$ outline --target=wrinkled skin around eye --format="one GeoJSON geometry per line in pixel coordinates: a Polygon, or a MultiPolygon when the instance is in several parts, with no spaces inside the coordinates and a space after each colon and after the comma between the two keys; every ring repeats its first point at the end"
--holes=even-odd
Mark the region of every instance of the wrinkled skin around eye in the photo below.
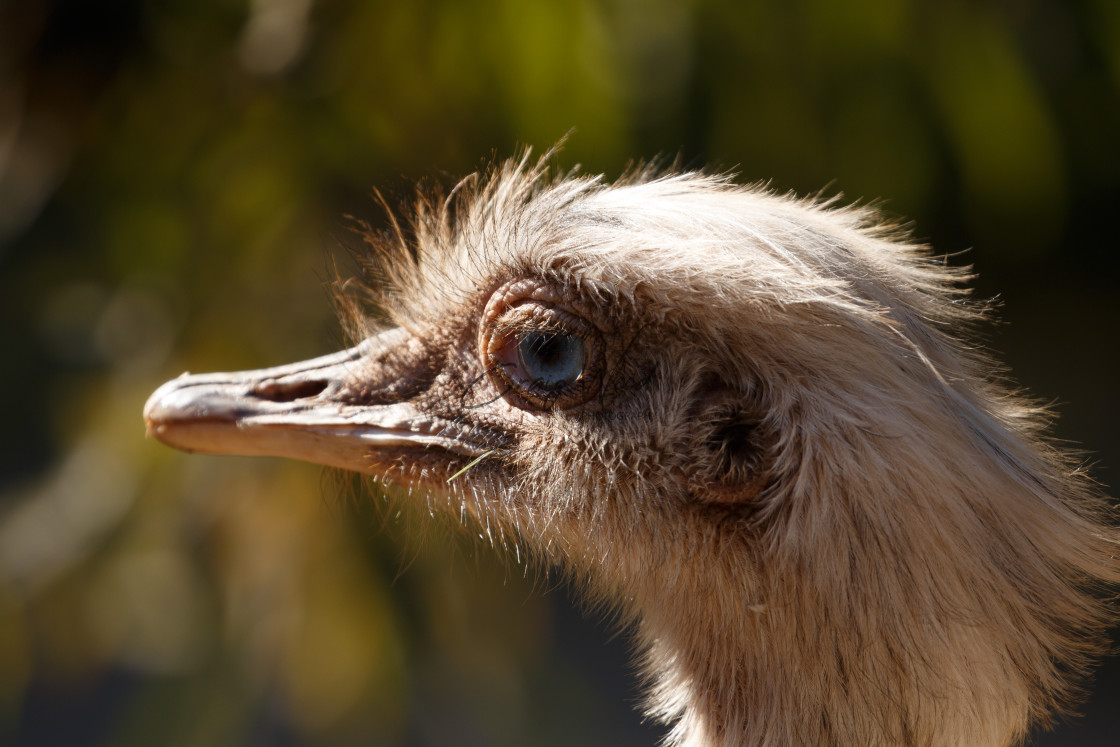
{"type": "Polygon", "coordinates": [[[547,390],[560,390],[573,384],[583,375],[587,362],[587,344],[583,338],[563,332],[547,331],[530,331],[517,335],[516,358],[524,376],[538,386],[547,390]]]}

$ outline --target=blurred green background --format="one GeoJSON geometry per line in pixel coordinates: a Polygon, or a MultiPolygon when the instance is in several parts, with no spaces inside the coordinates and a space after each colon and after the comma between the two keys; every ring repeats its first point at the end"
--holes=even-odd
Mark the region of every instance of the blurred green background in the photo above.
{"type": "MultiPolygon", "coordinates": [[[[259,367],[328,352],[342,346],[327,290],[334,248],[348,239],[343,214],[382,221],[369,193],[375,184],[396,202],[422,177],[448,181],[528,143],[541,151],[575,128],[557,163],[617,177],[631,159],[679,155],[685,165],[734,168],[744,181],[768,181],[777,189],[879,201],[889,214],[911,218],[917,236],[978,269],[980,293],[1002,299],[1001,324],[988,332],[1018,381],[1058,407],[1057,435],[1086,447],[1098,480],[1116,485],[1120,457],[1118,204],[1120,197],[1120,4],[1113,0],[847,0],[376,1],[372,0],[10,0],[0,3],[0,706],[0,743],[19,745],[652,745],[660,732],[630,708],[637,696],[624,637],[579,616],[564,589],[495,558],[487,548],[438,528],[419,529],[362,481],[339,485],[315,466],[266,460],[185,456],[145,439],[139,412],[149,392],[178,372],[259,367]]],[[[1120,663],[1113,658],[1098,674],[1085,714],[1036,744],[1112,745],[1120,731],[1120,663]]]]}

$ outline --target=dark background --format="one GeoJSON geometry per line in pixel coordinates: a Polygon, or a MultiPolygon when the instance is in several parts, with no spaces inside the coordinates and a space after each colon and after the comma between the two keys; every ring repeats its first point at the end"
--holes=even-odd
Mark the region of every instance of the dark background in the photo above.
{"type": "MultiPolygon", "coordinates": [[[[654,744],[660,729],[640,723],[624,635],[579,616],[564,589],[439,528],[420,529],[367,486],[339,485],[317,467],[279,461],[185,456],[145,439],[139,411],[151,390],[178,372],[266,366],[331,351],[343,344],[329,300],[330,257],[347,236],[343,214],[382,220],[369,194],[376,184],[395,203],[417,178],[451,181],[528,143],[540,152],[573,130],[557,164],[618,176],[630,159],[678,155],[686,165],[728,168],[774,188],[876,201],[957,263],[975,265],[980,295],[1000,297],[1000,322],[985,331],[1020,383],[1056,407],[1055,434],[1084,447],[1096,479],[1116,485],[1120,453],[1117,353],[1120,319],[1116,217],[1120,186],[1120,5],[1114,0],[594,1],[155,0],[126,2],[0,0],[0,717],[0,743],[20,745],[389,745],[654,744]]],[[[1085,713],[1036,744],[1113,745],[1120,730],[1120,662],[1112,658],[1097,675],[1085,713]]]]}

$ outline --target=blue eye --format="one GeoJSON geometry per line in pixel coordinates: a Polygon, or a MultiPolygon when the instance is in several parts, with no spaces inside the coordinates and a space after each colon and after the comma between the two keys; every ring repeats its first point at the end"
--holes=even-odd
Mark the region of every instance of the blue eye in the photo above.
{"type": "Polygon", "coordinates": [[[555,412],[582,405],[597,394],[607,369],[601,333],[581,315],[568,309],[528,300],[522,300],[486,322],[481,328],[479,341],[484,365],[498,396],[514,406],[529,411],[555,412]]]}
{"type": "Polygon", "coordinates": [[[550,331],[534,331],[520,334],[517,338],[517,359],[524,374],[538,386],[550,390],[560,390],[575,383],[583,375],[587,362],[587,345],[582,337],[562,332],[550,331]]]}

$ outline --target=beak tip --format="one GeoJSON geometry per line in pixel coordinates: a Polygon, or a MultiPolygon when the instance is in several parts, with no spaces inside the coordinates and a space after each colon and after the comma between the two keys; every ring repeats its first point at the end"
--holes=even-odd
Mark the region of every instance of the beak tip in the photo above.
{"type": "Polygon", "coordinates": [[[173,434],[180,429],[175,426],[189,425],[205,417],[207,408],[203,389],[195,386],[195,378],[186,373],[176,378],[166,382],[153,392],[144,405],[143,414],[146,436],[176,448],[183,448],[173,434]]]}
{"type": "Polygon", "coordinates": [[[149,433],[151,433],[158,422],[168,420],[168,415],[176,409],[168,401],[179,386],[182,376],[165,383],[150,395],[143,408],[143,416],[149,433]]]}
{"type": "Polygon", "coordinates": [[[159,397],[161,391],[157,391],[148,400],[144,407],[143,416],[145,427],[145,437],[154,439],[166,444],[166,439],[164,433],[169,414],[159,397]]]}

